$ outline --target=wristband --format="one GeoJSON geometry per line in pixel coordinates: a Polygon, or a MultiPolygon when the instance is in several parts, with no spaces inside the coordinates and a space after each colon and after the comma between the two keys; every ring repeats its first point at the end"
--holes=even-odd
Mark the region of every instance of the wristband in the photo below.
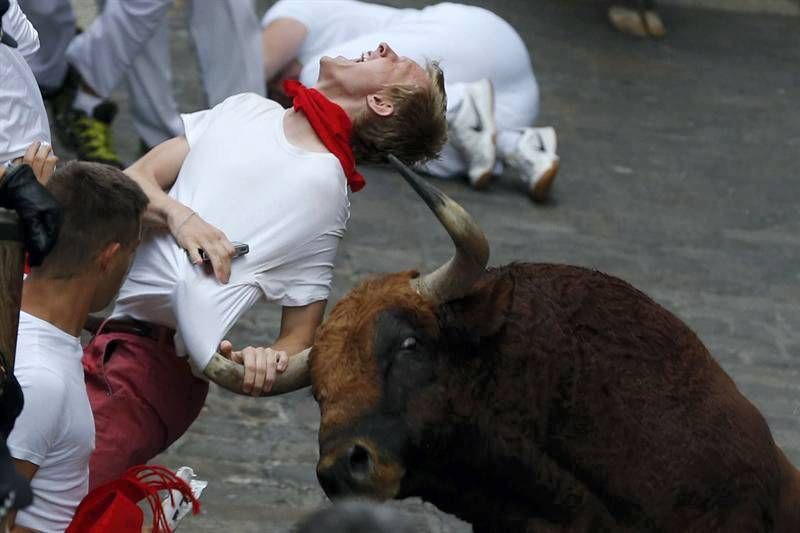
{"type": "Polygon", "coordinates": [[[177,238],[181,229],[188,221],[191,217],[197,214],[196,212],[192,210],[190,214],[187,216],[185,218],[177,227],[175,231],[175,237],[177,238]]]}

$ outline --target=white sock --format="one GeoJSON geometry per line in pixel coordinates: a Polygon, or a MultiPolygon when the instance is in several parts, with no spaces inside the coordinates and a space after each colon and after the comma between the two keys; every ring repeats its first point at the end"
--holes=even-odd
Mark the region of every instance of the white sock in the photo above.
{"type": "Polygon", "coordinates": [[[73,108],[84,112],[91,117],[94,110],[103,100],[98,96],[91,94],[80,88],[79,87],[73,102],[73,108]]]}
{"type": "Polygon", "coordinates": [[[510,154],[515,150],[520,139],[523,133],[521,130],[502,130],[498,132],[497,137],[496,144],[499,157],[505,160],[509,154],[510,154]]]}

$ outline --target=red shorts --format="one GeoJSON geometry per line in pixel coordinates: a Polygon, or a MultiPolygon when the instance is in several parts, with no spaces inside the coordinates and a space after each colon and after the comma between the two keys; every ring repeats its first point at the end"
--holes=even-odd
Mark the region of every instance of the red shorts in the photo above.
{"type": "Polygon", "coordinates": [[[176,357],[172,341],[159,341],[129,333],[110,332],[97,335],[84,350],[83,361],[86,386],[95,422],[95,449],[90,459],[90,490],[103,483],[118,478],[131,466],[145,463],[164,450],[185,432],[198,415],[205,401],[209,383],[193,376],[186,358],[176,357]]]}

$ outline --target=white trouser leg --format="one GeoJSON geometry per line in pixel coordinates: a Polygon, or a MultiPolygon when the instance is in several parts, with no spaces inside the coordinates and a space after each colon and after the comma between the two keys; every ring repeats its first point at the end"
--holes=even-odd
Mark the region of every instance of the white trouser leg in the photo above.
{"type": "Polygon", "coordinates": [[[499,157],[504,159],[515,150],[523,133],[521,129],[519,130],[504,130],[498,132],[497,143],[497,148],[499,157]]]}
{"type": "MultiPolygon", "coordinates": [[[[425,172],[438,177],[449,177],[466,173],[467,169],[467,163],[457,150],[453,146],[451,142],[447,142],[443,148],[439,158],[422,165],[421,169],[425,172]]],[[[457,112],[461,104],[466,84],[462,83],[446,83],[447,105],[447,113],[448,123],[450,123],[453,115],[457,112]]]]}
{"type": "Polygon", "coordinates": [[[73,39],[66,51],[68,60],[78,70],[88,85],[102,97],[107,98],[127,73],[135,59],[166,17],[173,0],[107,0],[100,14],[86,31],[73,39]]]}
{"type": "Polygon", "coordinates": [[[264,96],[266,89],[263,68],[260,27],[252,2],[248,0],[197,0],[192,2],[190,21],[190,30],[196,47],[201,74],[209,105],[212,106],[232,95],[245,92],[252,92],[264,96]]]}
{"type": "Polygon", "coordinates": [[[179,115],[178,106],[173,95],[169,42],[169,22],[165,17],[153,36],[135,59],[126,78],[126,84],[132,103],[134,126],[139,136],[151,148],[167,139],[183,133],[183,125],[179,115]]]}
{"type": "Polygon", "coordinates": [[[66,74],[68,65],[65,53],[68,45],[75,35],[76,29],[76,20],[69,0],[20,0],[19,4],[26,16],[38,31],[40,44],[39,50],[27,58],[28,63],[36,78],[38,84],[44,88],[52,90],[60,87],[66,74]]]}

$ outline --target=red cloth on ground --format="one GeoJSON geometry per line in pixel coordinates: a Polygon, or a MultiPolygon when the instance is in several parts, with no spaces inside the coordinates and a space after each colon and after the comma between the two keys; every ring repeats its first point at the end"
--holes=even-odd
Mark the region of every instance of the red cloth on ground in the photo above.
{"type": "Polygon", "coordinates": [[[172,499],[172,493],[167,491],[176,490],[192,503],[193,514],[200,512],[200,504],[193,494],[191,488],[171,471],[159,466],[140,465],[131,468],[120,478],[100,486],[90,492],[79,505],[66,533],[141,533],[144,516],[137,502],[146,500],[152,511],[152,533],[170,533],[171,531],[162,507],[160,491],[166,491],[172,499]]]}
{"type": "Polygon", "coordinates": [[[352,123],[344,110],[320,92],[313,88],[308,88],[296,80],[285,80],[283,84],[284,90],[288,96],[293,97],[293,106],[296,111],[302,111],[306,116],[314,130],[328,150],[338,158],[347,178],[350,188],[354,193],[360,190],[366,185],[363,176],[355,169],[355,159],[350,142],[352,129],[352,123]]]}
{"type": "Polygon", "coordinates": [[[118,478],[131,466],[145,463],[163,451],[185,432],[198,415],[204,404],[208,389],[208,382],[193,376],[186,358],[176,357],[172,341],[160,343],[152,339],[127,333],[102,333],[93,338],[84,350],[83,362],[86,387],[95,421],[95,449],[90,458],[90,489],[118,478]]]}

